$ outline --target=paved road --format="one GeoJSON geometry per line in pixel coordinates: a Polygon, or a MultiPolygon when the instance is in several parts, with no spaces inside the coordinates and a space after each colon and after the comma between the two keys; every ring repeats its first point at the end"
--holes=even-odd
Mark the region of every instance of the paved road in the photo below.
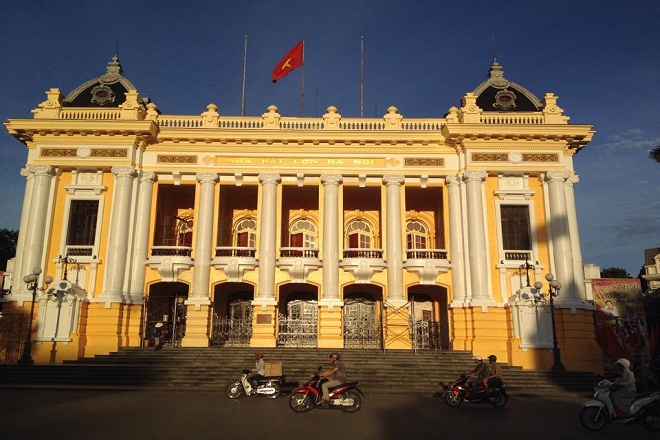
{"type": "Polygon", "coordinates": [[[148,391],[89,390],[0,389],[0,440],[17,440],[41,438],[70,440],[83,439],[100,440],[241,439],[334,440],[463,439],[490,437],[496,439],[617,439],[633,437],[637,439],[659,439],[658,432],[652,433],[640,426],[609,425],[597,433],[586,432],[579,424],[577,416],[583,399],[571,397],[562,400],[513,396],[506,408],[498,409],[485,405],[466,405],[451,409],[436,396],[415,394],[404,395],[386,394],[369,394],[365,400],[362,410],[353,414],[332,410],[317,409],[299,415],[288,408],[288,396],[273,400],[262,398],[242,398],[230,401],[221,391],[164,390],[148,391]]]}

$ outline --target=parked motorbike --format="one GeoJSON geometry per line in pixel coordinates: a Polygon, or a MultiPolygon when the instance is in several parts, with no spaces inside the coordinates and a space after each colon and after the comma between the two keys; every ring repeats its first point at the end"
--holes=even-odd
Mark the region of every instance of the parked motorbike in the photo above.
{"type": "Polygon", "coordinates": [[[359,381],[349,382],[330,388],[330,403],[327,405],[322,404],[323,398],[321,384],[328,379],[319,377],[320,366],[319,370],[311,375],[310,379],[300,387],[294,390],[289,400],[289,404],[292,410],[299,413],[306,412],[316,407],[332,409],[340,409],[346,412],[355,412],[361,409],[362,403],[361,395],[365,396],[359,387],[359,381]]]}
{"type": "Polygon", "coordinates": [[[459,406],[463,401],[471,403],[489,403],[496,407],[504,407],[508,401],[508,397],[503,381],[498,379],[498,382],[492,387],[488,393],[483,388],[479,388],[476,392],[472,390],[468,383],[468,374],[462,373],[457,380],[450,383],[444,396],[444,400],[447,405],[454,407],[459,406]]]}
{"type": "Polygon", "coordinates": [[[240,378],[228,384],[225,389],[225,393],[229,398],[234,399],[239,397],[244,394],[248,396],[263,396],[274,399],[280,395],[282,385],[285,379],[285,376],[278,376],[266,377],[258,380],[257,388],[254,388],[248,379],[251,370],[244,369],[240,378]]]}
{"type": "Polygon", "coordinates": [[[592,400],[590,400],[583,404],[580,414],[580,421],[583,427],[589,430],[594,431],[599,430],[604,427],[606,423],[618,423],[633,424],[638,423],[644,425],[647,429],[652,430],[660,429],[660,391],[648,392],[637,394],[631,405],[628,413],[617,407],[612,401],[610,396],[613,391],[614,382],[607,380],[603,380],[598,383],[592,400]]]}

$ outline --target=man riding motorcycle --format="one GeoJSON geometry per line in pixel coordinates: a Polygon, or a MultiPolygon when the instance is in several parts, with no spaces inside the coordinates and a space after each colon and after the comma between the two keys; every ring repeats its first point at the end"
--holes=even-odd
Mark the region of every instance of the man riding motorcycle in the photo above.
{"type": "Polygon", "coordinates": [[[329,388],[340,385],[346,381],[346,371],[343,363],[340,359],[340,355],[337,353],[332,353],[330,356],[333,366],[327,370],[319,374],[320,377],[329,377],[330,379],[321,385],[322,390],[323,400],[322,404],[330,404],[329,388]]]}
{"type": "Polygon", "coordinates": [[[466,373],[469,376],[476,376],[476,379],[470,382],[470,386],[473,392],[477,391],[479,386],[483,385],[484,379],[488,378],[488,369],[487,365],[483,363],[483,358],[479,355],[472,357],[476,364],[474,369],[466,373]]]}

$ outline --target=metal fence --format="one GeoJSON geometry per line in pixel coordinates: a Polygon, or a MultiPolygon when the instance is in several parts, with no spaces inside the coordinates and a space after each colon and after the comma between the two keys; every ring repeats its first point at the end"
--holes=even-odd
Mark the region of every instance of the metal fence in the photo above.
{"type": "Polygon", "coordinates": [[[29,318],[23,314],[3,314],[0,320],[0,363],[5,364],[15,364],[21,356],[24,345],[27,329],[27,322],[29,318]]]}
{"type": "Polygon", "coordinates": [[[233,346],[249,346],[250,340],[252,336],[252,319],[241,319],[221,318],[214,312],[213,319],[212,337],[211,340],[212,345],[233,346]]]}
{"type": "Polygon", "coordinates": [[[317,347],[317,334],[318,324],[317,319],[297,319],[289,318],[282,314],[279,314],[278,321],[278,333],[277,342],[278,346],[293,347],[317,347]]]}

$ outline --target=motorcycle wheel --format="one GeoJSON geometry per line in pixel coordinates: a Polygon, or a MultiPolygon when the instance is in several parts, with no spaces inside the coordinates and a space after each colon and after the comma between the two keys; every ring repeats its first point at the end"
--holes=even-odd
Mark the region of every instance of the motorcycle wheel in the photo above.
{"type": "Polygon", "coordinates": [[[651,431],[660,430],[660,404],[656,403],[648,412],[645,416],[643,422],[644,427],[651,431]]]}
{"type": "Polygon", "coordinates": [[[314,405],[309,395],[305,393],[301,392],[297,392],[292,394],[289,400],[289,405],[293,411],[300,413],[310,411],[314,406],[314,405]]]}
{"type": "Polygon", "coordinates": [[[271,383],[271,387],[275,389],[275,392],[271,394],[266,394],[265,396],[269,398],[274,399],[280,396],[281,390],[279,384],[275,383],[271,383]]]}
{"type": "Polygon", "coordinates": [[[444,400],[446,404],[453,407],[457,407],[458,406],[462,403],[463,399],[461,394],[455,394],[452,392],[447,392],[444,397],[444,400]]]}
{"type": "Polygon", "coordinates": [[[580,422],[583,427],[587,429],[592,431],[596,431],[602,429],[606,423],[606,416],[604,408],[591,406],[589,407],[583,407],[580,413],[580,422]]]}
{"type": "Polygon", "coordinates": [[[243,393],[242,387],[240,383],[237,381],[238,382],[233,382],[227,385],[225,389],[225,393],[230,399],[234,399],[240,397],[243,393]]]}
{"type": "Polygon", "coordinates": [[[503,407],[507,404],[508,400],[508,396],[506,394],[499,392],[495,392],[497,393],[492,393],[490,400],[491,405],[492,405],[499,408],[503,407]]]}
{"type": "Polygon", "coordinates": [[[358,392],[352,390],[342,393],[340,397],[342,399],[353,399],[353,404],[349,406],[341,406],[342,411],[350,413],[359,411],[362,405],[361,398],[358,392]]]}

